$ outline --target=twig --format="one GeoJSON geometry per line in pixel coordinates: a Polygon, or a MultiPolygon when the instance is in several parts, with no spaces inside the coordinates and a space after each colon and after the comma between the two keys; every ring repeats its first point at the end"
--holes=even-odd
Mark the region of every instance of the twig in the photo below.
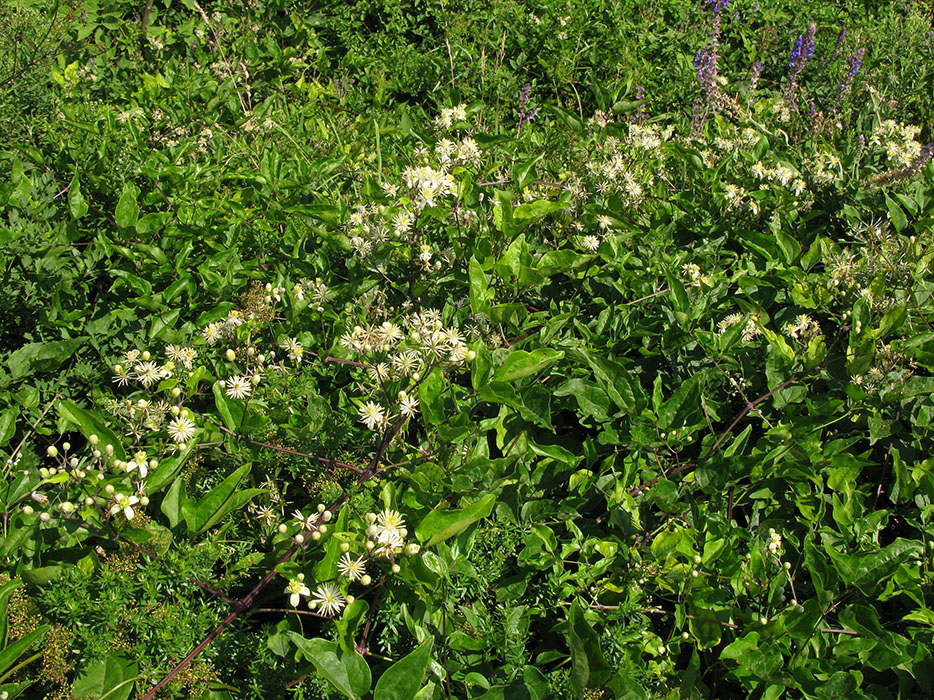
{"type": "Polygon", "coordinates": [[[193,414],[202,420],[214,426],[224,433],[234,438],[253,445],[280,452],[313,460],[333,466],[336,466],[348,469],[358,474],[363,474],[363,470],[355,466],[331,459],[297,451],[265,443],[247,438],[229,429],[202,415],[192,411],[193,414]]]}

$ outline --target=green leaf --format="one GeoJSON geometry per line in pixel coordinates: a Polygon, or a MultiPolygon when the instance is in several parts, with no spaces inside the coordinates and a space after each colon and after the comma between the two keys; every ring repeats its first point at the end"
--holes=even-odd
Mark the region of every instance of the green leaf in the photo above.
{"type": "Polygon", "coordinates": [[[369,605],[363,598],[357,598],[349,605],[344,610],[341,618],[335,621],[335,625],[338,635],[338,642],[344,652],[351,652],[355,651],[356,646],[354,637],[359,626],[369,609],[369,605]]]}
{"type": "Polygon", "coordinates": [[[0,674],[4,674],[0,678],[0,683],[4,682],[12,669],[11,669],[25,652],[44,639],[51,629],[51,625],[43,625],[32,632],[23,638],[7,646],[0,653],[0,674]]]}
{"type": "Polygon", "coordinates": [[[575,399],[582,414],[593,417],[597,422],[605,422],[609,420],[610,401],[606,392],[594,383],[578,378],[572,378],[564,383],[554,392],[554,396],[573,396],[575,399]]]}
{"type": "Polygon", "coordinates": [[[139,672],[136,662],[115,654],[109,654],[103,658],[92,661],[74,681],[72,692],[76,698],[93,698],[99,700],[126,700],[132,692],[139,672]]]}
{"type": "Polygon", "coordinates": [[[160,230],[164,227],[170,216],[167,212],[152,212],[141,217],[135,223],[135,227],[138,234],[143,235],[147,235],[160,230]]]}
{"type": "Polygon", "coordinates": [[[240,427],[243,421],[245,410],[244,404],[240,401],[228,397],[225,391],[224,384],[221,380],[217,380],[212,387],[215,400],[215,404],[220,415],[227,429],[231,431],[236,432],[240,427]]]}
{"type": "Polygon", "coordinates": [[[586,689],[598,687],[606,683],[614,670],[607,662],[600,648],[598,636],[585,619],[579,603],[575,600],[568,613],[568,635],[572,666],[570,680],[571,689],[578,695],[582,695],[586,689]]]}
{"type": "Polygon", "coordinates": [[[471,309],[474,313],[485,313],[489,308],[490,303],[493,299],[495,295],[494,291],[489,285],[488,279],[476,257],[471,257],[469,264],[469,294],[471,309]]]}
{"type": "Polygon", "coordinates": [[[529,182],[534,179],[535,170],[535,166],[543,159],[546,153],[542,151],[540,154],[520,164],[515,164],[512,170],[513,180],[518,190],[524,189],[529,182]]]}
{"type": "Polygon", "coordinates": [[[564,352],[546,348],[540,348],[530,352],[515,350],[508,356],[501,366],[494,371],[492,381],[501,382],[513,382],[538,372],[550,366],[564,357],[564,352]]]}
{"type": "Polygon", "coordinates": [[[131,186],[127,186],[124,190],[116,205],[114,217],[118,227],[125,229],[135,227],[138,219],[139,209],[136,189],[131,186]]]}
{"type": "Polygon", "coordinates": [[[379,679],[374,690],[374,700],[408,700],[414,698],[421,686],[428,667],[433,639],[429,637],[414,650],[396,662],[385,671],[379,679]]]}
{"type": "Polygon", "coordinates": [[[113,458],[125,461],[126,456],[123,448],[116,436],[105,424],[103,419],[95,412],[86,411],[69,400],[61,400],[58,405],[58,412],[61,417],[77,426],[84,436],[97,435],[102,453],[107,445],[113,445],[113,458]]]}
{"type": "Polygon", "coordinates": [[[7,360],[7,364],[14,379],[20,379],[35,372],[53,372],[74,356],[75,352],[82,346],[87,339],[86,335],[74,339],[54,341],[42,343],[30,343],[14,351],[7,360]]]}
{"type": "Polygon", "coordinates": [[[897,202],[886,195],[885,202],[893,225],[898,233],[901,233],[907,226],[907,218],[903,209],[897,202]]]}
{"type": "Polygon", "coordinates": [[[80,184],[77,172],[73,177],[68,189],[68,197],[69,211],[73,219],[80,219],[88,212],[88,206],[84,199],[80,188],[80,184]]]}
{"type": "Polygon", "coordinates": [[[11,438],[15,434],[16,423],[20,410],[18,406],[13,406],[6,409],[0,416],[0,447],[3,447],[11,438]]]}
{"type": "Polygon", "coordinates": [[[430,547],[459,533],[475,522],[490,515],[496,502],[496,496],[492,494],[487,494],[474,503],[463,508],[446,510],[436,509],[430,512],[422,521],[416,529],[416,536],[426,547],[430,547]]]}
{"type": "Polygon", "coordinates": [[[174,528],[181,520],[183,516],[183,509],[189,501],[184,490],[183,479],[176,478],[163,499],[160,508],[169,520],[170,527],[174,528]]]}
{"type": "Polygon", "coordinates": [[[344,652],[337,643],[319,639],[309,640],[294,632],[288,632],[289,636],[307,658],[315,667],[319,674],[329,681],[335,688],[346,696],[355,700],[362,698],[371,688],[371,672],[364,658],[357,652],[344,652]]]}
{"type": "Polygon", "coordinates": [[[63,567],[58,565],[52,565],[31,569],[23,570],[20,575],[22,579],[26,584],[43,587],[54,581],[58,580],[61,576],[63,571],[63,567]]]}
{"type": "Polygon", "coordinates": [[[430,425],[439,425],[445,420],[444,404],[442,393],[445,387],[443,373],[441,367],[436,367],[424,380],[419,387],[419,404],[424,418],[430,425]]]}
{"type": "Polygon", "coordinates": [[[562,203],[546,200],[540,200],[533,202],[519,205],[512,211],[512,219],[515,225],[520,228],[524,227],[538,220],[551,213],[566,208],[562,203]]]}
{"type": "Polygon", "coordinates": [[[209,529],[229,512],[243,505],[256,495],[263,493],[264,489],[246,489],[237,491],[238,484],[250,471],[252,465],[248,462],[233,472],[195,504],[188,502],[182,506],[182,511],[190,532],[195,533],[201,533],[209,529]]]}

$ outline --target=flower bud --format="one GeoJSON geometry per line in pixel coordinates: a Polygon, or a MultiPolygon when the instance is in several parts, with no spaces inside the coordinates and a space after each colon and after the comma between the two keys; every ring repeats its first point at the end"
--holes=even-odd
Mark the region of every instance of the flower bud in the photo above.
{"type": "Polygon", "coordinates": [[[66,451],[66,452],[70,450],[71,446],[69,442],[64,442],[62,446],[64,451],[66,451]]]}
{"type": "Polygon", "coordinates": [[[318,530],[316,530],[312,532],[311,536],[312,540],[316,541],[320,540],[321,536],[321,532],[318,530]]]}
{"type": "Polygon", "coordinates": [[[88,506],[92,506],[96,503],[93,497],[87,496],[84,500],[85,505],[88,506]]]}
{"type": "Polygon", "coordinates": [[[149,351],[143,351],[141,357],[144,361],[148,361],[151,359],[151,355],[149,351]]]}
{"type": "Polygon", "coordinates": [[[414,543],[409,543],[405,548],[405,553],[409,555],[415,555],[419,553],[420,549],[419,545],[414,543]]]}
{"type": "Polygon", "coordinates": [[[293,537],[294,541],[298,544],[303,544],[305,539],[303,535],[302,534],[298,534],[293,537]]]}
{"type": "Polygon", "coordinates": [[[95,446],[99,443],[99,439],[98,435],[94,434],[91,434],[88,439],[91,445],[95,446]]]}
{"type": "Polygon", "coordinates": [[[682,633],[682,639],[687,640],[690,638],[690,634],[686,631],[682,633]]]}
{"type": "Polygon", "coordinates": [[[40,478],[44,479],[48,479],[50,477],[50,473],[48,469],[43,467],[39,469],[40,478]]]}
{"type": "Polygon", "coordinates": [[[322,535],[327,533],[328,529],[326,525],[320,525],[317,529],[315,533],[315,534],[322,535]]]}
{"type": "Polygon", "coordinates": [[[33,507],[29,505],[25,505],[22,510],[24,514],[28,516],[33,515],[35,511],[34,511],[33,507]]]}
{"type": "Polygon", "coordinates": [[[174,398],[178,398],[180,396],[181,392],[181,391],[178,387],[174,387],[171,392],[171,396],[174,398]]]}
{"type": "Polygon", "coordinates": [[[114,448],[112,444],[107,444],[104,449],[105,453],[109,456],[112,456],[114,452],[114,448]]]}
{"type": "Polygon", "coordinates": [[[149,497],[144,495],[145,496],[141,496],[139,502],[141,506],[147,506],[150,502],[150,501],[149,497]]]}
{"type": "Polygon", "coordinates": [[[49,446],[47,449],[47,455],[51,457],[55,457],[58,455],[58,451],[56,447],[54,446],[49,446]]]}
{"type": "Polygon", "coordinates": [[[253,374],[250,380],[253,386],[258,386],[258,385],[261,381],[261,376],[258,374],[253,374]]]}
{"type": "Polygon", "coordinates": [[[279,533],[285,534],[284,533],[288,531],[286,530],[288,529],[286,525],[284,524],[280,524],[277,529],[279,533]]]}
{"type": "Polygon", "coordinates": [[[347,595],[345,598],[346,602],[348,605],[353,603],[355,599],[356,598],[352,595],[347,595]]]}
{"type": "Polygon", "coordinates": [[[109,484],[105,486],[104,490],[106,494],[111,495],[115,492],[115,487],[111,484],[109,484]]]}
{"type": "Polygon", "coordinates": [[[397,574],[401,571],[401,567],[397,564],[393,564],[391,568],[392,573],[397,574]]]}
{"type": "Polygon", "coordinates": [[[364,574],[360,579],[360,583],[364,586],[369,586],[372,581],[372,577],[368,574],[364,574]]]}
{"type": "Polygon", "coordinates": [[[469,361],[473,361],[476,357],[476,352],[473,350],[468,350],[465,356],[466,360],[469,361]]]}
{"type": "Polygon", "coordinates": [[[231,362],[235,360],[236,356],[235,351],[232,349],[227,349],[227,350],[225,354],[227,360],[231,362]]]}
{"type": "Polygon", "coordinates": [[[42,522],[48,522],[51,518],[50,514],[46,512],[42,512],[39,517],[42,522]]]}
{"type": "Polygon", "coordinates": [[[63,513],[69,514],[74,512],[75,508],[74,504],[69,501],[64,501],[60,506],[63,513]]]}
{"type": "Polygon", "coordinates": [[[342,542],[340,545],[340,551],[345,553],[349,551],[350,547],[350,544],[346,542],[342,542]]]}
{"type": "Polygon", "coordinates": [[[320,502],[317,506],[317,510],[319,513],[323,513],[326,509],[325,505],[321,503],[320,502]]]}

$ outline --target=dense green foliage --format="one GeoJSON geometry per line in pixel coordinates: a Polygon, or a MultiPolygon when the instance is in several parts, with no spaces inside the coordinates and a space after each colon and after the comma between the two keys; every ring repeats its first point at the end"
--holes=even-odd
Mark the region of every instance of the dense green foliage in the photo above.
{"type": "Polygon", "coordinates": [[[934,248],[934,135],[934,29],[927,3],[682,0],[542,3],[415,0],[304,4],[285,0],[10,2],[0,7],[0,251],[6,299],[0,308],[0,693],[7,698],[610,698],[920,698],[934,696],[934,248]]]}

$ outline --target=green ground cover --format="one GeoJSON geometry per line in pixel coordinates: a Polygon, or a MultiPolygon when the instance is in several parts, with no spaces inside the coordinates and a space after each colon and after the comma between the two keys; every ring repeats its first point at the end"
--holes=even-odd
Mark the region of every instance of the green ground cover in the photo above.
{"type": "Polygon", "coordinates": [[[934,696],[934,276],[931,271],[934,212],[934,12],[926,1],[576,0],[569,2],[194,0],[8,1],[0,7],[0,432],[0,698],[190,698],[531,699],[564,698],[925,698],[934,696]]]}

